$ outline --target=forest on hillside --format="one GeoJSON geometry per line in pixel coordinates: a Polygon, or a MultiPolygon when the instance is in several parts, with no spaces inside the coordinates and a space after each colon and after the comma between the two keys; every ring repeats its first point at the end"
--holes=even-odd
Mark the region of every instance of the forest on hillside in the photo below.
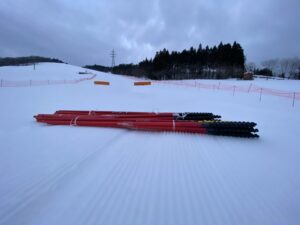
{"type": "Polygon", "coordinates": [[[197,48],[191,47],[187,50],[170,52],[166,49],[157,52],[153,58],[144,60],[136,64],[121,64],[112,68],[95,65],[85,67],[87,68],[99,70],[105,72],[109,71],[116,74],[120,74],[139,77],[145,77],[158,80],[173,79],[221,79],[234,77],[238,78],[242,76],[244,72],[245,59],[244,50],[238,42],[223,44],[222,42],[217,46],[211,47],[207,46],[203,48],[201,43],[197,48]]]}
{"type": "Polygon", "coordinates": [[[53,58],[42,57],[38,56],[28,56],[26,57],[10,57],[0,58],[0,66],[9,66],[24,65],[33,64],[43,62],[50,62],[59,63],[63,63],[63,61],[53,58]]]}

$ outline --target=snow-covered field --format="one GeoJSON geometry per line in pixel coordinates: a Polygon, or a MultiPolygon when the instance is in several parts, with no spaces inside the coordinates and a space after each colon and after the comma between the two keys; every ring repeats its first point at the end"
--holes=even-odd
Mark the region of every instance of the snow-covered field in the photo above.
{"type": "MultiPolygon", "coordinates": [[[[223,91],[192,88],[161,84],[140,87],[132,85],[132,80],[125,77],[95,72],[98,80],[106,80],[111,82],[111,86],[95,86],[91,80],[75,84],[0,88],[0,225],[40,225],[44,224],[79,225],[99,224],[112,225],[192,225],[196,224],[213,225],[247,225],[291,225],[300,224],[300,101],[296,100],[294,108],[290,99],[264,95],[261,102],[257,93],[234,93],[223,91]],[[32,115],[40,113],[51,113],[60,109],[146,111],[161,112],[165,111],[184,112],[188,111],[211,112],[221,115],[224,120],[236,120],[257,122],[261,138],[257,139],[248,139],[187,134],[131,131],[119,129],[64,126],[49,126],[36,123],[32,115]]],[[[61,64],[40,64],[34,71],[32,66],[20,67],[0,67],[0,79],[11,80],[38,80],[77,79],[86,76],[77,74],[82,68],[61,64]]],[[[290,91],[300,91],[300,81],[262,80],[254,80],[254,85],[290,91]]],[[[221,82],[239,85],[248,84],[243,81],[228,80],[221,82]]],[[[219,82],[200,80],[207,83],[219,82]]]]}

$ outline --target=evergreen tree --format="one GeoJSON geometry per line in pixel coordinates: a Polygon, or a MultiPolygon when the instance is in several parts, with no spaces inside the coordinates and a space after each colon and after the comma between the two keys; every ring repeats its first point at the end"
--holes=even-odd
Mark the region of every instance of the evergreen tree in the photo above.
{"type": "Polygon", "coordinates": [[[163,50],[156,52],[154,58],[149,60],[147,58],[139,63],[138,65],[120,65],[114,68],[120,73],[125,74],[135,74],[142,73],[153,79],[172,79],[195,78],[216,78],[239,77],[243,74],[245,59],[243,48],[235,41],[232,46],[230,43],[226,44],[221,43],[217,46],[211,47],[207,46],[203,48],[201,43],[196,50],[193,46],[187,50],[185,49],[180,52],[174,51],[170,54],[168,50],[164,48],[163,50]]]}

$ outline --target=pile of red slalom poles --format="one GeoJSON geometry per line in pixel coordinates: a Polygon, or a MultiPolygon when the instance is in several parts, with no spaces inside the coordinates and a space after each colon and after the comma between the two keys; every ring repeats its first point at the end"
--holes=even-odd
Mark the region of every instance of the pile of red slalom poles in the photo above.
{"type": "Polygon", "coordinates": [[[148,112],[129,112],[107,111],[87,111],[65,110],[60,110],[52,114],[39,114],[34,116],[37,122],[45,123],[51,125],[61,125],[82,126],[101,127],[122,128],[138,130],[152,131],[183,132],[205,134],[252,138],[259,137],[256,133],[259,130],[255,129],[256,123],[250,122],[242,122],[220,121],[221,116],[210,113],[170,113],[164,112],[160,113],[148,112]]]}

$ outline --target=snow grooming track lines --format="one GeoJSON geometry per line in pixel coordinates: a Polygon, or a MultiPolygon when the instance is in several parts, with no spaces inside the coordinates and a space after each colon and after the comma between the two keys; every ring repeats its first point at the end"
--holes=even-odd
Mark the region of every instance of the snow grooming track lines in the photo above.
{"type": "Polygon", "coordinates": [[[85,154],[80,158],[66,163],[59,167],[57,169],[47,176],[42,177],[29,185],[22,187],[19,192],[22,198],[18,199],[18,196],[14,196],[18,202],[18,204],[12,204],[11,208],[6,205],[0,205],[0,224],[14,224],[9,222],[13,218],[19,217],[22,218],[20,224],[24,224],[24,220],[26,220],[26,212],[31,210],[39,205],[43,205],[41,199],[50,201],[51,197],[55,196],[59,193],[59,189],[64,188],[67,181],[73,182],[73,180],[77,178],[78,173],[83,173],[83,171],[88,170],[98,164],[94,162],[99,160],[104,151],[110,154],[118,156],[119,154],[106,150],[112,148],[114,144],[129,133],[123,132],[119,132],[108,140],[95,149],[95,150],[85,154]]]}
{"type": "Polygon", "coordinates": [[[181,132],[205,134],[239,137],[254,138],[260,137],[255,133],[259,131],[255,127],[257,123],[249,122],[244,122],[220,121],[215,119],[221,117],[210,113],[160,113],[158,114],[142,112],[116,112],[94,111],[74,111],[56,111],[56,114],[41,114],[34,116],[37,122],[45,123],[51,125],[62,125],[81,126],[102,127],[121,128],[137,130],[164,132],[181,132]]]}

